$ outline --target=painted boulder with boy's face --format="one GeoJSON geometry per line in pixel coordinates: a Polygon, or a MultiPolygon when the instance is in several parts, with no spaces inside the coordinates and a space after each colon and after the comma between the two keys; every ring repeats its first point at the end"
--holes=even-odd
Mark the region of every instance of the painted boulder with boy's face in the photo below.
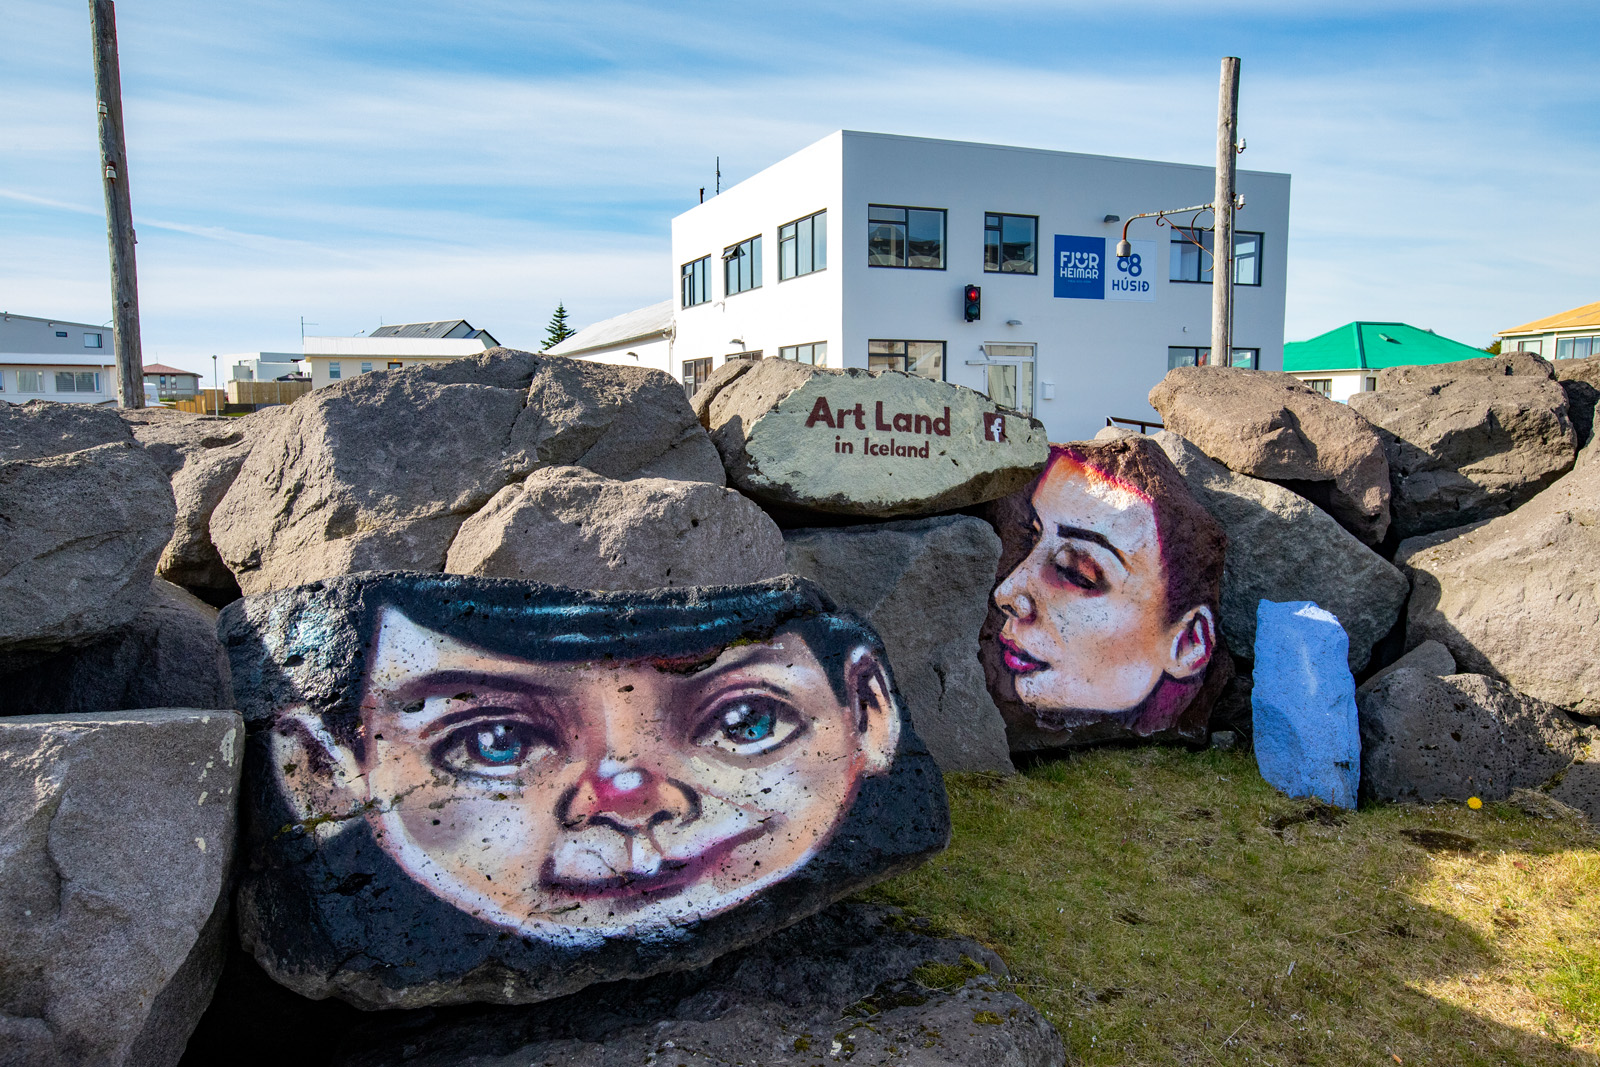
{"type": "Polygon", "coordinates": [[[246,767],[247,863],[238,901],[241,938],[267,972],[297,992],[379,1008],[473,1001],[536,1002],[600,982],[701,965],[880,879],[910,868],[946,845],[950,822],[941,777],[906,717],[878,637],[803,579],[789,577],[747,586],[613,593],[576,591],[519,581],[401,573],[356,575],[247,599],[227,608],[220,623],[249,732],[246,767]]]}
{"type": "Polygon", "coordinates": [[[1013,752],[1118,739],[1203,739],[1210,708],[1233,671],[1217,627],[1226,537],[1220,526],[1191,495],[1178,471],[1157,445],[1141,437],[1130,438],[1052,446],[1046,468],[1030,486],[988,507],[987,515],[1001,537],[1002,552],[987,619],[980,636],[980,653],[990,690],[1005,719],[1013,752]]]}

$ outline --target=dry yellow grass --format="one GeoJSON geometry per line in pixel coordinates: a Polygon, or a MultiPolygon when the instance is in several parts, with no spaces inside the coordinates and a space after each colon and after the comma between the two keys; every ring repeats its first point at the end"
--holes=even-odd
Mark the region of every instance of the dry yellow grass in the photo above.
{"type": "Polygon", "coordinates": [[[1012,968],[1017,990],[1049,1016],[1066,1039],[1071,1062],[1086,1064],[1435,1064],[1440,1065],[1595,1064],[1600,1042],[1600,841],[1584,824],[1532,817],[1508,805],[1379,806],[1348,814],[1284,798],[1262,782],[1249,755],[1141,748],[1097,750],[1038,765],[1014,779],[950,776],[955,833],[951,849],[931,863],[871,894],[995,947],[1012,968]]]}

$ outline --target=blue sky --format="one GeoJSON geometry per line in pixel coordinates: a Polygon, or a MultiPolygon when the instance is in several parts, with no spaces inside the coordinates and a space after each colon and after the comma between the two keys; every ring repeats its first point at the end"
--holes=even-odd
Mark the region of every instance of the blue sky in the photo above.
{"type": "MultiPolygon", "coordinates": [[[[1242,56],[1241,167],[1293,174],[1287,339],[1305,338],[1355,318],[1404,320],[1480,346],[1495,330],[1600,298],[1600,50],[1600,6],[1593,3],[1273,2],[1121,3],[864,0],[799,4],[390,0],[386,4],[124,0],[118,13],[146,357],[210,372],[210,353],[298,349],[301,316],[309,333],[352,334],[388,322],[464,316],[510,345],[536,346],[557,298],[579,325],[670,296],[669,218],[694,203],[719,154],[727,186],[839,127],[1208,164],[1212,163],[1218,58],[1242,56]]],[[[104,322],[109,300],[86,5],[79,0],[7,0],[0,70],[0,308],[18,313],[104,322]]]]}

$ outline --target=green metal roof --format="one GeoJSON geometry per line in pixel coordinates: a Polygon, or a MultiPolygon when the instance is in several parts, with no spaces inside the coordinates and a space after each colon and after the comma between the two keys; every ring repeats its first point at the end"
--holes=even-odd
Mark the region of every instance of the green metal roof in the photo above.
{"type": "Polygon", "coordinates": [[[1375,369],[1407,365],[1439,364],[1488,356],[1485,351],[1400,322],[1356,322],[1349,323],[1306,341],[1284,343],[1284,371],[1297,372],[1375,369]]]}

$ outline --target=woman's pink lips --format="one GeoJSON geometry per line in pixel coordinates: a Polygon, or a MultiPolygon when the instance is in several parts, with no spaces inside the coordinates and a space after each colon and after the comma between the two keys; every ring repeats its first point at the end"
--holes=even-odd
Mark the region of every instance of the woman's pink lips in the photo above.
{"type": "Polygon", "coordinates": [[[997,636],[997,641],[1003,649],[1003,660],[1007,668],[1018,675],[1044,669],[1048,665],[1029,654],[1013,641],[1002,634],[997,636]]]}

